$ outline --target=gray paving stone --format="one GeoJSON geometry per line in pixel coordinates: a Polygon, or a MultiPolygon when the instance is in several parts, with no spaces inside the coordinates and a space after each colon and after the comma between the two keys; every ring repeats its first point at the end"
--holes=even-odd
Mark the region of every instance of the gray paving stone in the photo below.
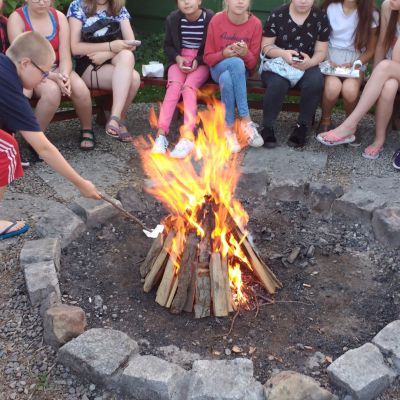
{"type": "Polygon", "coordinates": [[[232,360],[198,360],[193,363],[192,375],[190,383],[188,399],[193,400],[265,400],[262,385],[253,378],[253,364],[251,360],[240,358],[232,360]]]}
{"type": "Polygon", "coordinates": [[[126,364],[130,357],[138,353],[139,349],[137,343],[124,333],[116,330],[99,328],[95,328],[87,331],[81,335],[67,343],[59,349],[58,356],[58,361],[65,366],[70,368],[75,374],[92,382],[99,384],[113,385],[113,376],[126,364]]]}
{"type": "Polygon", "coordinates": [[[379,347],[382,352],[390,357],[397,369],[397,372],[400,373],[400,320],[397,320],[390,323],[377,334],[372,340],[373,344],[379,347]]]}
{"type": "Polygon", "coordinates": [[[86,226],[82,219],[78,217],[75,213],[63,205],[62,207],[49,209],[47,213],[39,215],[36,225],[36,230],[40,236],[47,238],[59,238],[61,242],[61,248],[68,246],[73,241],[83,234],[86,229],[86,226]]]}
{"type": "Polygon", "coordinates": [[[241,190],[245,189],[256,194],[263,195],[268,191],[268,195],[273,197],[278,200],[289,201],[303,200],[305,184],[311,181],[321,170],[325,168],[327,161],[327,155],[308,151],[299,152],[287,147],[279,147],[275,149],[248,149],[244,158],[242,165],[242,176],[239,185],[241,190]]]}
{"type": "Polygon", "coordinates": [[[42,239],[27,241],[25,242],[20,254],[20,264],[23,269],[28,264],[44,261],[53,261],[58,273],[60,269],[61,245],[60,240],[56,238],[46,238],[42,239]]]}
{"type": "Polygon", "coordinates": [[[317,381],[308,376],[292,371],[283,371],[272,376],[264,385],[266,398],[269,400],[337,400],[338,398],[327,390],[322,388],[317,381]]]}
{"type": "Polygon", "coordinates": [[[24,270],[25,280],[28,293],[30,300],[33,306],[41,306],[42,303],[46,301],[50,294],[54,293],[57,299],[61,299],[59,284],[56,269],[55,271],[54,261],[50,260],[49,261],[27,264],[24,270]]]}
{"type": "Polygon", "coordinates": [[[385,206],[386,200],[373,192],[355,188],[352,188],[341,197],[333,201],[332,208],[332,212],[346,217],[350,222],[357,222],[367,226],[371,224],[372,213],[377,209],[385,206]]]}
{"type": "Polygon", "coordinates": [[[141,400],[187,400],[186,396],[188,383],[188,372],[176,365],[151,355],[137,356],[130,360],[128,365],[124,370],[121,376],[118,384],[123,393],[141,400]]]}
{"type": "Polygon", "coordinates": [[[332,207],[333,201],[340,197],[344,194],[343,187],[336,185],[332,185],[316,182],[311,182],[307,190],[307,203],[310,208],[315,211],[324,215],[329,215],[332,207]]]}
{"type": "MultiPolygon", "coordinates": [[[[91,227],[100,226],[106,222],[109,219],[119,214],[119,211],[110,204],[104,201],[99,201],[91,199],[83,198],[78,198],[68,207],[86,223],[87,227],[91,227]]],[[[119,205],[122,204],[117,200],[113,200],[119,205]]]]}
{"type": "MultiPolygon", "coordinates": [[[[117,184],[120,179],[127,173],[127,166],[123,161],[106,151],[100,155],[99,152],[93,153],[88,152],[84,157],[77,153],[68,158],[68,162],[72,165],[75,170],[83,176],[90,178],[99,190],[102,190],[117,184]]],[[[71,201],[81,196],[74,186],[46,165],[36,172],[49,186],[51,186],[60,197],[67,201],[71,201]]]]}
{"type": "Polygon", "coordinates": [[[396,375],[385,363],[382,355],[377,347],[370,343],[367,343],[356,349],[348,351],[332,363],[327,369],[328,375],[332,382],[348,392],[357,400],[372,400],[390,386],[396,375]]]}
{"type": "Polygon", "coordinates": [[[389,208],[379,209],[374,211],[372,219],[372,227],[374,232],[375,238],[383,244],[393,248],[400,248],[400,207],[387,207],[389,208]]]}

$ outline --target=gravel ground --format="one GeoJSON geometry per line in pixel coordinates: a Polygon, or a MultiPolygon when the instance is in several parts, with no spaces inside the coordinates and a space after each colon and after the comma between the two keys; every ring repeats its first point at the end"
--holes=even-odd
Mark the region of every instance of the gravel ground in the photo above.
{"type": "MultiPolygon", "coordinates": [[[[36,310],[31,307],[27,298],[22,274],[18,264],[18,256],[24,240],[35,238],[32,230],[23,237],[16,239],[9,245],[1,245],[0,265],[0,400],[6,399],[73,400],[80,399],[84,400],[117,399],[113,394],[104,391],[89,382],[83,383],[79,381],[66,369],[56,364],[54,351],[43,344],[41,322],[36,310]]],[[[397,172],[392,168],[390,160],[393,153],[400,143],[398,132],[389,135],[386,147],[380,159],[372,162],[361,157],[362,149],[372,141],[373,129],[373,116],[366,116],[358,129],[363,133],[362,146],[358,148],[340,146],[336,148],[325,148],[311,138],[305,149],[329,153],[327,171],[321,171],[321,176],[325,179],[350,185],[353,178],[360,179],[371,176],[382,176],[389,177],[398,176],[397,172]]],[[[76,120],[51,124],[48,136],[67,158],[77,152],[79,126],[76,120]]],[[[9,191],[41,195],[61,201],[50,187],[34,172],[41,168],[41,163],[27,169],[25,178],[13,184],[9,191]]],[[[99,153],[110,152],[122,160],[128,161],[137,154],[132,146],[115,141],[105,135],[102,128],[96,126],[97,146],[95,151],[99,153]]],[[[131,131],[135,134],[149,133],[150,129],[147,120],[149,105],[137,104],[130,108],[128,119],[131,131]]],[[[282,113],[277,125],[277,135],[280,143],[284,143],[295,122],[294,114],[282,113]]],[[[128,170],[124,180],[116,187],[110,188],[109,193],[115,193],[125,185],[140,186],[143,176],[136,166],[133,170],[128,170]]],[[[400,399],[399,383],[378,399],[382,400],[391,400],[400,399]]],[[[261,111],[255,111],[253,117],[256,122],[261,122],[261,111]]],[[[339,123],[344,116],[337,114],[334,122],[339,123]]]]}

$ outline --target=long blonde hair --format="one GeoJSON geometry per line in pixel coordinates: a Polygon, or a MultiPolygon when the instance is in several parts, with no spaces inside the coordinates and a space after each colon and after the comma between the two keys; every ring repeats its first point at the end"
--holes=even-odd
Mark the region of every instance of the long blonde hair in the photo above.
{"type": "MultiPolygon", "coordinates": [[[[109,2],[111,15],[115,16],[119,15],[119,14],[121,10],[125,5],[125,0],[108,0],[109,2]]],[[[92,16],[96,14],[97,9],[97,5],[96,0],[85,0],[84,5],[85,3],[85,10],[88,16],[92,16]]]]}

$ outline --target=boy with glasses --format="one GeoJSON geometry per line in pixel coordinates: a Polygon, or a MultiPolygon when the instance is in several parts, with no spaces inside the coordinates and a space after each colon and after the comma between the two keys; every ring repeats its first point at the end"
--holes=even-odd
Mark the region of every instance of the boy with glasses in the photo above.
{"type": "MultiPolygon", "coordinates": [[[[40,128],[28,100],[23,93],[23,88],[32,89],[47,78],[55,57],[53,49],[47,40],[38,33],[34,32],[26,32],[17,37],[7,51],[6,55],[0,54],[0,203],[3,199],[7,185],[15,179],[23,176],[17,141],[8,132],[20,132],[23,137],[35,150],[44,161],[78,188],[83,196],[96,199],[100,199],[99,193],[93,184],[79,175],[68,163],[59,152],[55,146],[50,143],[40,128]]],[[[23,221],[14,222],[2,220],[0,215],[0,240],[23,233],[28,229],[28,225],[23,221]]]]}

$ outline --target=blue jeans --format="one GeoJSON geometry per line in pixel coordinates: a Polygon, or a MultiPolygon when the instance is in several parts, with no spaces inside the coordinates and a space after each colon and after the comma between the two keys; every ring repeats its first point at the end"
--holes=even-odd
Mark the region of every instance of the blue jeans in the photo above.
{"type": "Polygon", "coordinates": [[[211,78],[220,85],[221,99],[225,106],[226,112],[225,119],[227,126],[232,127],[235,119],[235,105],[237,105],[238,111],[240,117],[245,117],[250,116],[247,99],[246,78],[247,74],[244,62],[241,58],[235,57],[227,58],[210,68],[211,78]]]}

